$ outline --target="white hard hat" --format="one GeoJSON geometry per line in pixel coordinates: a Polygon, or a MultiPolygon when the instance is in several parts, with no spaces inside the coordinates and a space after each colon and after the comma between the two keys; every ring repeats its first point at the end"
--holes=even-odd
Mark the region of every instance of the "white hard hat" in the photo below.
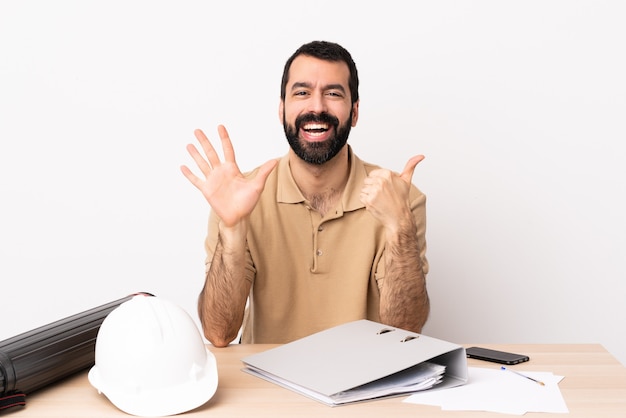
{"type": "Polygon", "coordinates": [[[88,375],[89,382],[119,409],[129,414],[140,416],[163,416],[179,414],[203,405],[213,396],[217,388],[218,376],[215,357],[206,347],[197,327],[185,310],[170,302],[153,296],[135,296],[112,311],[101,324],[96,340],[95,353],[95,363],[88,375]]]}

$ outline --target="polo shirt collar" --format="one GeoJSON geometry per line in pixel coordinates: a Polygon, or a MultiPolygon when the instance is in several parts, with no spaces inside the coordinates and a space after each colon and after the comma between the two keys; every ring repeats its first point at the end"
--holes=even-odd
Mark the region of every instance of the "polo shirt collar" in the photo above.
{"type": "MultiPolygon", "coordinates": [[[[344,212],[360,209],[365,207],[359,198],[360,192],[367,174],[364,163],[353,153],[352,149],[348,144],[348,152],[350,163],[350,170],[349,177],[344,190],[341,201],[344,212]]],[[[280,159],[277,172],[278,178],[277,194],[276,198],[278,203],[300,203],[306,201],[292,176],[289,164],[289,158],[288,154],[280,159]]]]}

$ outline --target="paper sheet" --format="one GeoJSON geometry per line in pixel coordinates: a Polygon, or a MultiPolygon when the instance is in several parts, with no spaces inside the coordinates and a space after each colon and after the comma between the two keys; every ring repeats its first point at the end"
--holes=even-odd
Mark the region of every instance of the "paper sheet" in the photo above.
{"type": "Polygon", "coordinates": [[[429,389],[439,383],[442,379],[446,368],[444,366],[428,362],[424,362],[410,368],[387,377],[344,392],[339,393],[331,396],[332,400],[337,403],[344,403],[362,400],[378,398],[394,394],[406,393],[429,389]]]}
{"type": "Polygon", "coordinates": [[[564,378],[548,372],[520,372],[526,375],[544,382],[544,386],[518,375],[504,370],[497,369],[469,367],[469,382],[462,386],[441,390],[436,389],[411,395],[404,402],[439,406],[444,410],[488,411],[517,415],[522,415],[529,412],[569,413],[568,409],[557,384],[564,378]]]}

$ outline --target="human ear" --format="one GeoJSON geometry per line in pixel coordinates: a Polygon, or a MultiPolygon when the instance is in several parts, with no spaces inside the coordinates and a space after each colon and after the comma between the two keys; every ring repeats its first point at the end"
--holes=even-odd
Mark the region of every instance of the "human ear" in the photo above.
{"type": "Polygon", "coordinates": [[[354,127],[356,126],[358,118],[359,110],[359,101],[357,100],[352,106],[352,121],[351,126],[354,127]]]}
{"type": "Polygon", "coordinates": [[[279,103],[278,113],[279,121],[282,124],[284,120],[284,100],[281,99],[279,103]]]}

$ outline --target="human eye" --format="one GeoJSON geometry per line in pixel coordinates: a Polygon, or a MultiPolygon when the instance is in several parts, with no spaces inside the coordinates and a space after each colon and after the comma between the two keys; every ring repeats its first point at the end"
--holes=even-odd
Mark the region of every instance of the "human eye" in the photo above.
{"type": "Polygon", "coordinates": [[[326,95],[332,98],[344,98],[345,96],[344,90],[341,88],[335,87],[337,88],[330,88],[326,91],[326,95]]]}
{"type": "Polygon", "coordinates": [[[343,92],[339,91],[329,91],[326,93],[326,97],[330,100],[336,101],[340,101],[345,99],[345,96],[343,92]]]}
{"type": "Polygon", "coordinates": [[[310,86],[305,82],[295,82],[291,87],[290,92],[291,90],[291,95],[292,97],[301,98],[307,97],[310,93],[310,86]]]}

